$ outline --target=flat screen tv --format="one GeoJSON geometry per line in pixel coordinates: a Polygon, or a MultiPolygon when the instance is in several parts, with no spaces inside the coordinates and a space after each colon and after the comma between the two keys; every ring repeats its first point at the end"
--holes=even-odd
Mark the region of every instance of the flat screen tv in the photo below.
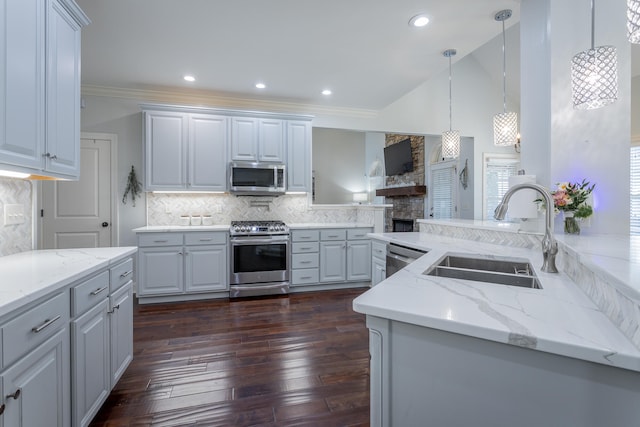
{"type": "Polygon", "coordinates": [[[399,175],[413,171],[413,164],[410,139],[406,139],[402,141],[384,148],[384,153],[386,176],[399,175]]]}

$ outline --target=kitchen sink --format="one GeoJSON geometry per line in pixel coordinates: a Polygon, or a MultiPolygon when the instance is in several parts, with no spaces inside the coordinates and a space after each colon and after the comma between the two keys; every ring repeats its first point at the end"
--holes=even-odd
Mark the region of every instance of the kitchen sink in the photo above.
{"type": "Polygon", "coordinates": [[[425,275],[476,281],[497,284],[531,288],[536,289],[542,289],[531,265],[527,260],[516,258],[500,258],[477,255],[448,254],[424,272],[425,275]]]}

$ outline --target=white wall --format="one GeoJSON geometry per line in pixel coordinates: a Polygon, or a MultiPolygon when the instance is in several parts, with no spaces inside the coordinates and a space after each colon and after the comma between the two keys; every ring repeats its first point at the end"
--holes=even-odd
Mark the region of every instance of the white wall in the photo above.
{"type": "Polygon", "coordinates": [[[112,133],[118,135],[118,178],[117,198],[119,217],[119,242],[120,246],[137,245],[135,235],[130,231],[134,228],[146,225],[146,202],[144,196],[136,202],[135,208],[129,199],[126,205],[120,202],[126,186],[126,179],[133,164],[140,180],[143,176],[142,153],[143,144],[142,115],[138,101],[128,99],[93,96],[84,96],[85,106],[81,111],[81,131],[86,132],[112,133]]]}
{"type": "Polygon", "coordinates": [[[315,180],[315,204],[346,204],[353,203],[353,193],[367,191],[367,182],[365,172],[366,157],[365,152],[365,133],[335,129],[326,129],[313,127],[312,136],[313,165],[315,180]]]}

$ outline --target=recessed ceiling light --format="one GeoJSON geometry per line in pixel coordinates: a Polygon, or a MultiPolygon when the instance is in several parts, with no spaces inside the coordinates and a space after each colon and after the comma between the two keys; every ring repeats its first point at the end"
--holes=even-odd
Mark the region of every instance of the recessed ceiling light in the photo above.
{"type": "Polygon", "coordinates": [[[263,89],[267,87],[266,86],[264,83],[256,83],[255,87],[259,89],[263,89]]]}
{"type": "Polygon", "coordinates": [[[194,76],[190,75],[186,75],[182,78],[186,81],[190,82],[194,82],[196,80],[194,76]]]}
{"type": "Polygon", "coordinates": [[[332,94],[332,91],[328,89],[325,89],[321,91],[322,95],[326,95],[327,96],[332,94]]]}
{"type": "Polygon", "coordinates": [[[429,22],[429,18],[424,14],[420,14],[413,16],[409,21],[409,25],[413,27],[422,27],[426,26],[429,22]]]}

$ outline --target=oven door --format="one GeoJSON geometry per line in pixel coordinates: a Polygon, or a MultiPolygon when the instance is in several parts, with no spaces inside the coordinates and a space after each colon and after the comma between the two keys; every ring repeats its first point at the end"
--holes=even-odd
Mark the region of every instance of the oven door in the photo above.
{"type": "Polygon", "coordinates": [[[240,236],[231,238],[230,285],[238,285],[289,281],[289,257],[290,252],[288,235],[282,236],[240,236]]]}

